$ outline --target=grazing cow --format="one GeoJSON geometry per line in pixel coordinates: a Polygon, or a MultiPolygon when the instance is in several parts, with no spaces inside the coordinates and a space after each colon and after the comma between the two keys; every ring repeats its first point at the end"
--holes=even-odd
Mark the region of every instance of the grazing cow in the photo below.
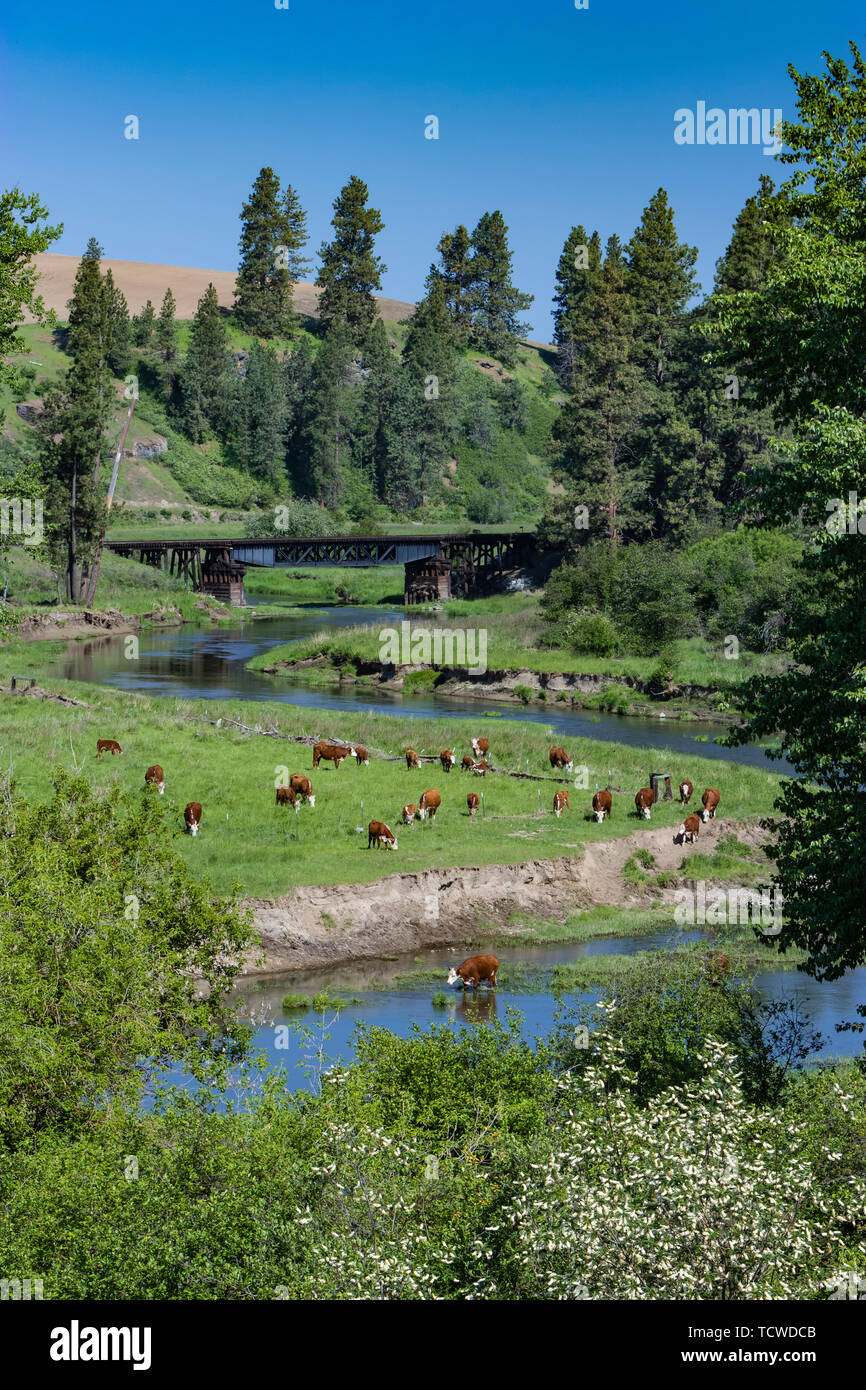
{"type": "Polygon", "coordinates": [[[464,755],[461,762],[461,770],[465,771],[474,769],[475,764],[475,759],[470,755],[464,755]]]}
{"type": "Polygon", "coordinates": [[[97,742],[97,756],[100,760],[103,752],[110,751],[112,755],[121,754],[123,750],[117,741],[110,739],[99,739],[97,742]]]}
{"type": "Polygon", "coordinates": [[[354,750],[356,759],[358,765],[369,765],[369,753],[367,749],[359,745],[356,745],[354,750]]]}
{"type": "Polygon", "coordinates": [[[473,764],[473,772],[484,777],[490,768],[489,763],[484,758],[473,764]]]}
{"type": "Polygon", "coordinates": [[[411,770],[414,768],[420,768],[420,758],[417,752],[408,748],[406,751],[406,756],[407,770],[411,770]]]}
{"type": "Polygon", "coordinates": [[[563,770],[570,773],[573,769],[573,762],[563,748],[559,747],[550,748],[549,757],[551,767],[557,770],[563,770]]]}
{"type": "Polygon", "coordinates": [[[706,822],[711,818],[715,817],[717,807],[720,800],[720,794],[718,790],[713,788],[706,788],[702,796],[702,803],[703,809],[701,815],[702,820],[706,822]]]}
{"type": "Polygon", "coordinates": [[[470,816],[474,817],[480,806],[480,799],[478,794],[470,792],[467,796],[467,804],[470,816]]]}
{"type": "Polygon", "coordinates": [[[295,794],[312,807],[315,807],[315,795],[313,794],[311,781],[305,774],[291,774],[289,784],[290,788],[295,794]]]}
{"type": "Polygon", "coordinates": [[[372,820],[368,827],[368,850],[374,843],[378,851],[384,842],[387,849],[397,850],[398,842],[386,824],[377,820],[372,820]]]}
{"type": "Polygon", "coordinates": [[[598,823],[602,823],[606,815],[611,818],[612,813],[612,793],[605,789],[596,791],[592,799],[592,810],[598,823]]]}
{"type": "Polygon", "coordinates": [[[635,803],[638,815],[645,819],[650,820],[651,808],[654,803],[654,794],[652,788],[642,788],[636,794],[635,799],[635,803]]]}
{"type": "Polygon", "coordinates": [[[424,792],[420,799],[418,814],[420,820],[430,819],[432,822],[441,804],[441,796],[439,792],[433,788],[424,792]]]}
{"type": "Polygon", "coordinates": [[[471,743],[476,759],[480,757],[485,757],[489,751],[489,739],[485,738],[472,738],[471,743]]]}
{"type": "Polygon", "coordinates": [[[691,813],[679,827],[678,836],[682,843],[693,843],[698,839],[701,821],[700,816],[696,813],[691,813]]]}
{"type": "Polygon", "coordinates": [[[466,959],[459,966],[450,968],[447,980],[449,986],[461,981],[464,989],[470,986],[475,990],[481,982],[487,982],[490,987],[495,987],[499,961],[494,955],[477,955],[466,959]]]}
{"type": "Polygon", "coordinates": [[[145,781],[146,785],[153,785],[157,786],[159,794],[164,794],[165,788],[165,784],[164,773],[162,767],[158,765],[152,765],[146,770],[145,777],[145,781]]]}
{"type": "Polygon", "coordinates": [[[682,805],[688,805],[694,790],[693,784],[688,779],[684,779],[679,786],[680,797],[682,805]]]}
{"type": "Polygon", "coordinates": [[[416,807],[414,803],[409,803],[403,806],[401,816],[402,822],[407,825],[413,823],[416,815],[416,807]]]}
{"type": "Polygon", "coordinates": [[[567,790],[561,790],[556,792],[554,796],[553,807],[554,813],[559,819],[564,808],[570,809],[569,797],[567,790]]]}
{"type": "Polygon", "coordinates": [[[297,793],[290,787],[281,786],[276,789],[276,805],[290,805],[295,806],[297,802],[297,793]]]}
{"type": "Polygon", "coordinates": [[[340,762],[349,756],[355,756],[355,747],[341,745],[329,744],[324,741],[318,741],[313,748],[313,765],[314,769],[318,768],[320,760],[333,761],[335,770],[339,769],[340,762]]]}
{"type": "Polygon", "coordinates": [[[440,761],[444,772],[449,774],[456,761],[454,750],[443,750],[440,754],[440,761]]]}
{"type": "Polygon", "coordinates": [[[194,837],[197,835],[202,814],[202,807],[200,803],[192,802],[187,804],[184,810],[184,818],[187,831],[194,837]]]}

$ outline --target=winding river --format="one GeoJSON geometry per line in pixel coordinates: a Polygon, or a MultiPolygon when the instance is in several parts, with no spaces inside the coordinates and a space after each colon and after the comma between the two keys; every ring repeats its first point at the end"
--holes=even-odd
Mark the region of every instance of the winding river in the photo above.
{"type": "MultiPolygon", "coordinates": [[[[786,762],[768,760],[762,747],[725,748],[714,743],[719,725],[586,713],[569,709],[506,706],[481,700],[381,693],[371,689],[310,687],[248,671],[244,665],[255,655],[329,627],[375,624],[398,627],[403,612],[351,606],[290,611],[221,628],[187,625],[140,636],[138,661],[126,660],[122,635],[72,643],[50,671],[54,676],[162,696],[280,702],[335,712],[368,711],[414,717],[477,718],[489,710],[511,719],[550,725],[563,734],[722,759],[785,772],[786,762]]],[[[512,963],[541,970],[540,986],[530,991],[509,988],[507,967],[501,987],[476,999],[451,991],[444,1009],[433,1006],[432,994],[443,989],[448,966],[466,954],[458,949],[429,951],[423,958],[423,970],[437,972],[435,982],[400,979],[420,967],[416,959],[355,962],[330,969],[241,982],[246,1014],[256,1024],[257,1044],[278,1065],[285,1065],[292,1088],[314,1085],[323,1060],[350,1057],[354,1029],[360,1021],[406,1035],[413,1025],[474,1025],[496,1016],[504,1021],[510,1006],[522,1013],[529,1038],[548,1032],[569,1005],[569,996],[557,997],[548,978],[556,967],[587,955],[609,952],[625,954],[666,947],[672,938],[602,938],[566,946],[496,947],[505,968],[512,963]],[[322,1015],[283,1013],[282,1000],[286,993],[314,994],[325,988],[349,1001],[345,1008],[322,1015]]],[[[820,1051],[827,1055],[856,1055],[863,1047],[859,1034],[834,1032],[837,1022],[854,1019],[856,1005],[866,999],[866,966],[832,983],[820,984],[798,973],[770,970],[758,974],[754,988],[763,999],[794,998],[824,1039],[820,1051]]]]}

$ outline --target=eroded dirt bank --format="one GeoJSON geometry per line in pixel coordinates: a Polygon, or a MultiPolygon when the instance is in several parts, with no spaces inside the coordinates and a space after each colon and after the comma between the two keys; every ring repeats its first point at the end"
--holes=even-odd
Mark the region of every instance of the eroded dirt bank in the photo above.
{"type": "Polygon", "coordinates": [[[676,873],[691,853],[712,851],[721,835],[732,832],[751,847],[764,843],[767,833],[752,823],[718,819],[703,826],[697,846],[674,844],[672,827],[637,829],[626,837],[586,844],[574,856],[532,860],[518,864],[429,870],[418,874],[393,874],[374,883],[298,888],[274,900],[250,900],[265,954],[265,962],[248,960],[244,975],[279,973],[462,942],[488,929],[507,934],[506,917],[515,912],[554,918],[598,904],[625,905],[674,900],[671,888],[650,898],[635,891],[622,878],[622,867],[638,848],[647,849],[654,855],[657,869],[676,873]]]}

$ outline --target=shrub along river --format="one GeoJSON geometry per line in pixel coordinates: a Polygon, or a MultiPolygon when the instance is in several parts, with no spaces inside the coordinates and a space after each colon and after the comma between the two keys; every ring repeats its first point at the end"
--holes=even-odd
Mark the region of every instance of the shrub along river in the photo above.
{"type": "MultiPolygon", "coordinates": [[[[140,636],[138,660],[126,660],[122,635],[73,643],[53,667],[53,676],[161,696],[282,702],[337,713],[366,711],[422,718],[478,718],[489,712],[553,727],[558,733],[768,767],[779,773],[789,769],[784,761],[769,761],[761,747],[726,748],[715,743],[720,727],[703,723],[587,713],[565,708],[507,707],[477,699],[388,694],[365,688],[312,687],[246,670],[246,663],[255,655],[329,627],[375,624],[399,626],[403,612],[351,606],[288,612],[226,628],[183,626],[140,636]]],[[[672,929],[671,935],[597,938],[580,944],[495,947],[503,966],[503,984],[495,991],[480,990],[478,999],[444,987],[448,969],[468,952],[457,948],[432,950],[418,959],[355,962],[327,970],[244,981],[240,988],[257,1029],[257,1043],[276,1063],[287,1067],[291,1087],[306,1086],[324,1059],[349,1058],[353,1031],[359,1022],[382,1026],[404,1036],[413,1025],[476,1024],[494,1017],[504,1021],[510,1006],[522,1013],[529,1038],[549,1032],[574,996],[556,990],[555,969],[586,956],[663,949],[700,937],[672,929]],[[282,1001],[287,992],[314,996],[323,991],[342,997],[346,1006],[303,1013],[283,1012],[282,1001]],[[434,1006],[433,994],[446,991],[445,1007],[434,1006]]],[[[836,1022],[855,1019],[855,1006],[866,998],[866,967],[822,985],[796,971],[766,970],[757,975],[753,988],[761,999],[792,998],[822,1036],[825,1055],[856,1055],[863,1047],[858,1033],[835,1033],[836,1022]]],[[[598,989],[582,991],[582,998],[598,998],[598,989]]]]}

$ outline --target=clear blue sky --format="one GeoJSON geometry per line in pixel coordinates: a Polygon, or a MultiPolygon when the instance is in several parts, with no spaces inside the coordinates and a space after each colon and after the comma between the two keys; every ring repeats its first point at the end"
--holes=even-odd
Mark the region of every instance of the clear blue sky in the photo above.
{"type": "Polygon", "coordinates": [[[535,338],[549,338],[553,273],[565,236],[576,222],[628,239],[653,191],[664,185],[671,197],[681,238],[700,248],[699,279],[709,288],[715,260],[727,244],[733,219],[763,172],[782,172],[757,146],[678,146],[673,141],[674,111],[681,107],[781,107],[786,118],[794,114],[787,63],[812,73],[822,70],[821,50],[846,56],[849,38],[866,46],[863,4],[848,0],[791,0],[780,6],[749,0],[593,0],[581,11],[569,0],[490,0],[438,5],[408,0],[294,0],[282,11],[269,0],[121,3],[18,2],[3,24],[0,118],[4,126],[1,183],[39,192],[66,231],[54,250],[78,255],[94,234],[110,257],[232,270],[237,265],[238,211],[259,168],[267,163],[297,188],[308,211],[313,252],[328,235],[333,198],[350,174],[362,176],[387,225],[377,248],[388,266],[382,291],[398,299],[417,300],[441,231],[463,221],[471,230],[483,210],[500,208],[510,229],[516,282],[537,297],[529,313],[535,338]],[[140,140],[123,139],[123,120],[132,113],[140,118],[140,140]],[[424,139],[424,117],[439,117],[439,140],[424,139]]]}

